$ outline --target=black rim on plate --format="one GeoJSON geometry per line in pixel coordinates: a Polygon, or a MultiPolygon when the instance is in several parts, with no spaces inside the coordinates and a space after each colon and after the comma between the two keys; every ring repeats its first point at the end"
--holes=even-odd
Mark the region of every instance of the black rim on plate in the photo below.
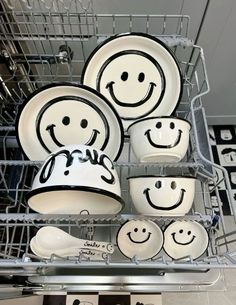
{"type": "MultiPolygon", "coordinates": [[[[163,248],[164,242],[164,235],[162,230],[154,221],[150,220],[144,220],[145,222],[148,221],[146,222],[151,222],[159,228],[162,235],[162,243],[160,248],[158,252],[154,255],[146,259],[142,259],[140,260],[145,261],[151,259],[157,255],[163,248]]],[[[118,236],[120,231],[125,224],[131,221],[132,221],[132,220],[128,220],[120,226],[117,232],[116,237],[116,241],[119,251],[126,257],[130,259],[132,259],[132,257],[130,257],[124,254],[122,250],[120,248],[118,241],[118,236]]],[[[140,219],[137,219],[138,220],[140,221],[140,219]]],[[[134,220],[135,220],[134,218],[133,221],[134,220]]]]}
{"type": "Polygon", "coordinates": [[[27,160],[28,159],[29,159],[21,144],[19,132],[19,128],[18,128],[20,120],[21,115],[25,107],[30,101],[31,99],[39,93],[50,88],[65,86],[70,87],[75,87],[87,90],[96,95],[105,102],[114,114],[118,123],[120,130],[120,146],[117,152],[116,156],[113,161],[116,161],[119,157],[122,151],[124,142],[124,132],[123,125],[119,116],[116,110],[112,104],[99,92],[89,86],[66,82],[58,82],[60,83],[56,83],[48,84],[42,87],[37,89],[27,96],[27,97],[22,105],[20,105],[16,118],[16,124],[15,122],[16,130],[16,138],[19,146],[23,153],[27,160]]]}
{"type": "MultiPolygon", "coordinates": [[[[129,32],[127,33],[122,33],[114,35],[108,38],[104,41],[99,44],[90,54],[85,63],[81,74],[81,83],[84,83],[84,79],[87,68],[91,61],[93,57],[97,52],[100,49],[105,45],[109,43],[113,40],[121,37],[132,36],[138,36],[150,39],[150,40],[154,41],[163,47],[170,55],[174,61],[178,70],[180,84],[180,88],[179,95],[174,108],[170,114],[171,115],[173,115],[178,107],[183,93],[183,85],[184,81],[182,76],[182,72],[178,61],[174,53],[173,52],[166,44],[156,37],[150,35],[150,34],[139,32],[129,32]]],[[[152,110],[145,114],[138,117],[141,118],[146,117],[156,109],[160,102],[155,105],[155,106],[152,110]]],[[[122,119],[129,121],[129,120],[133,120],[136,118],[130,118],[128,117],[122,119]]],[[[164,94],[164,92],[160,98],[162,99],[164,94]]]]}

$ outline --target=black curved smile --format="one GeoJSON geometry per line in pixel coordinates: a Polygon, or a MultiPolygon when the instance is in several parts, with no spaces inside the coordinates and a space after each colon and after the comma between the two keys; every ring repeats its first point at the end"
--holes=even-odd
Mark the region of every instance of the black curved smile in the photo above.
{"type": "MultiPolygon", "coordinates": [[[[48,131],[54,143],[59,147],[65,146],[63,145],[65,144],[60,143],[57,139],[54,132],[54,127],[56,127],[56,125],[55,124],[51,124],[46,127],[46,131],[48,131]]],[[[90,138],[87,142],[83,144],[92,146],[96,140],[97,139],[97,135],[101,133],[98,130],[94,129],[93,128],[93,132],[90,138]]]]}
{"type": "Polygon", "coordinates": [[[108,83],[107,82],[106,89],[108,89],[111,96],[115,103],[119,105],[119,106],[128,107],[135,107],[139,106],[143,104],[148,100],[149,100],[153,92],[154,88],[156,85],[155,83],[151,82],[150,81],[149,86],[146,95],[145,94],[144,98],[137,102],[132,103],[128,103],[122,102],[115,97],[113,86],[115,82],[113,81],[112,81],[108,83]]]}
{"type": "Polygon", "coordinates": [[[151,232],[149,232],[147,238],[141,241],[135,241],[131,236],[131,232],[128,232],[127,234],[130,240],[134,243],[135,243],[139,244],[144,243],[149,240],[150,236],[151,236],[151,232]]]}
{"type": "Polygon", "coordinates": [[[192,243],[196,236],[194,235],[193,235],[191,240],[185,243],[178,242],[175,237],[176,232],[175,234],[175,232],[171,234],[173,239],[176,244],[181,245],[188,245],[192,243]]]}
{"type": "Polygon", "coordinates": [[[150,133],[151,129],[148,129],[144,134],[147,138],[149,142],[153,147],[162,149],[171,148],[172,148],[178,145],[181,139],[182,131],[183,130],[178,130],[178,136],[176,140],[173,144],[165,145],[163,145],[157,144],[152,141],[150,133]]]}
{"type": "Polygon", "coordinates": [[[181,194],[180,192],[179,200],[174,205],[166,207],[160,206],[157,205],[152,202],[150,196],[149,192],[150,190],[151,189],[147,188],[143,191],[144,196],[145,194],[146,199],[152,208],[159,210],[168,211],[176,208],[181,205],[181,202],[182,204],[184,197],[184,193],[187,192],[183,189],[181,189],[181,194]]]}

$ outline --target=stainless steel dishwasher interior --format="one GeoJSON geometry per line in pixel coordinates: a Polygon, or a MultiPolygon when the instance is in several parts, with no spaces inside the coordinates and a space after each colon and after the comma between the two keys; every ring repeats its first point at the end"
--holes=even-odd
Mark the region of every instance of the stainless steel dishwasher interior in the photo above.
{"type": "Polygon", "coordinates": [[[233,215],[230,220],[234,225],[236,216],[227,174],[223,168],[211,162],[211,153],[208,140],[207,127],[203,105],[201,98],[209,92],[209,87],[203,50],[188,38],[189,17],[181,15],[94,15],[90,7],[81,7],[80,2],[69,1],[70,5],[65,5],[65,1],[54,1],[58,6],[46,5],[46,1],[38,0],[33,4],[26,1],[2,1],[0,13],[0,45],[1,49],[0,60],[1,85],[0,102],[0,143],[1,147],[0,174],[0,266],[1,283],[9,280],[9,285],[20,283],[20,288],[34,292],[50,290],[75,290],[79,291],[110,290],[151,291],[208,289],[221,280],[221,268],[236,268],[235,251],[235,232],[228,227],[228,220],[223,214],[215,176],[216,171],[222,172],[227,189],[233,215]],[[192,124],[189,147],[185,160],[177,164],[139,164],[134,157],[127,136],[122,154],[116,165],[122,187],[122,196],[126,203],[125,208],[120,215],[113,216],[107,215],[98,216],[88,215],[42,215],[34,213],[25,203],[25,194],[29,191],[34,177],[41,163],[25,160],[16,142],[15,119],[19,107],[29,93],[47,83],[65,81],[79,82],[83,65],[87,57],[97,44],[113,34],[131,31],[145,32],[157,37],[166,43],[175,54],[180,64],[184,79],[184,90],[177,112],[178,117],[187,118],[192,124]],[[210,240],[207,252],[196,261],[189,257],[177,261],[171,259],[163,252],[149,261],[142,262],[134,258],[130,260],[121,255],[117,247],[114,254],[107,257],[104,262],[89,261],[82,257],[76,257],[68,259],[52,256],[49,260],[37,258],[31,251],[29,245],[30,240],[40,227],[47,225],[57,226],[78,237],[109,240],[116,245],[116,233],[122,223],[129,219],[152,219],[163,229],[175,218],[155,217],[147,217],[136,214],[130,198],[127,177],[134,174],[192,174],[198,178],[198,182],[193,206],[189,215],[180,218],[194,219],[203,224],[208,231],[210,240]],[[215,192],[215,203],[210,200],[210,192],[215,192]]]}

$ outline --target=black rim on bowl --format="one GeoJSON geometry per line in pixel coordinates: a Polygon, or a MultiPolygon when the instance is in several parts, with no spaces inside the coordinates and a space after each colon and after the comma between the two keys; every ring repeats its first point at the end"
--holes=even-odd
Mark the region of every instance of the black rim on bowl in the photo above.
{"type": "Polygon", "coordinates": [[[163,175],[165,176],[157,175],[140,175],[138,176],[133,176],[127,177],[127,180],[131,179],[140,178],[161,178],[159,179],[166,178],[182,178],[182,179],[184,178],[197,180],[197,178],[193,176],[188,175],[184,176],[176,175],[177,176],[173,175],[163,175]]]}
{"type": "Polygon", "coordinates": [[[134,122],[128,126],[130,127],[127,128],[127,132],[128,132],[130,128],[134,125],[139,123],[143,121],[157,119],[170,119],[183,121],[189,124],[190,128],[191,131],[192,125],[188,120],[187,120],[183,118],[176,117],[172,115],[170,116],[156,116],[143,118],[134,122]]]}

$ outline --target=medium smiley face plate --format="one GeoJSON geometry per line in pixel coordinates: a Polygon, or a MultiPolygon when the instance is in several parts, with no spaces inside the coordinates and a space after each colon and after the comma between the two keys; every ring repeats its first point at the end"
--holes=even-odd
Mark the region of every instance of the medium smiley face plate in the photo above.
{"type": "Polygon", "coordinates": [[[94,90],[86,86],[63,83],[50,85],[41,88],[28,97],[27,101],[18,115],[17,125],[18,141],[27,157],[31,160],[43,160],[52,152],[63,146],[71,144],[82,144],[89,145],[104,151],[112,160],[116,160],[120,155],[123,144],[123,130],[121,121],[117,113],[113,107],[103,96],[94,90]]]}
{"type": "Polygon", "coordinates": [[[157,255],[161,249],[163,244],[163,234],[161,230],[157,224],[149,220],[130,220],[123,225],[118,232],[117,237],[117,244],[120,250],[126,257],[131,258],[135,256],[139,260],[146,260],[151,258],[157,255]]]}
{"type": "Polygon", "coordinates": [[[169,115],[173,113],[180,99],[182,92],[182,79],[179,66],[175,57],[163,42],[152,36],[142,33],[126,33],[113,36],[108,39],[101,44],[92,52],[85,65],[82,75],[82,83],[94,88],[103,94],[114,106],[123,120],[123,124],[126,129],[135,120],[150,116],[156,116],[169,115]]]}
{"type": "Polygon", "coordinates": [[[185,220],[181,221],[176,221],[172,223],[165,229],[164,234],[164,249],[167,254],[174,259],[178,259],[183,258],[187,256],[191,256],[194,260],[195,259],[199,258],[206,250],[208,246],[209,240],[208,234],[206,230],[202,225],[195,221],[185,220]]]}

